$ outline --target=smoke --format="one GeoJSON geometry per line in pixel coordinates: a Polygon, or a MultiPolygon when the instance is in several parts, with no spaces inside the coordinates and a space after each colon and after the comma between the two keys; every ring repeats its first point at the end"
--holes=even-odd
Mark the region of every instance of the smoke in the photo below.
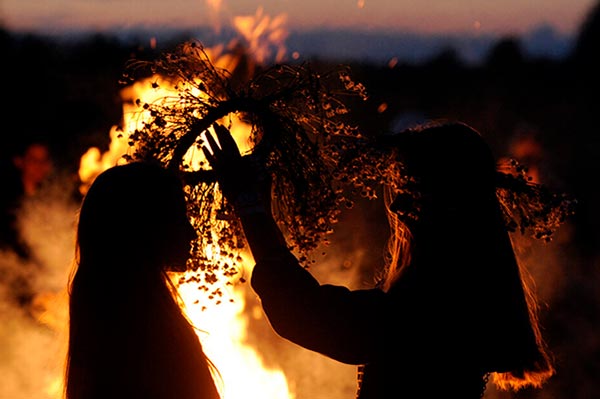
{"type": "Polygon", "coordinates": [[[60,333],[44,325],[33,318],[31,314],[6,300],[6,293],[3,289],[0,306],[0,372],[2,376],[2,384],[0,384],[0,398],[7,399],[27,399],[31,398],[50,399],[57,398],[61,388],[60,383],[60,378],[63,366],[62,362],[60,333]]]}
{"type": "MultiPolygon", "coordinates": [[[[20,213],[21,234],[32,249],[33,257],[32,261],[23,261],[12,253],[0,253],[0,373],[2,380],[0,387],[0,399],[58,399],[62,392],[62,379],[66,349],[67,317],[68,308],[66,290],[74,252],[75,224],[79,202],[72,197],[73,187],[67,179],[46,187],[44,194],[25,202],[20,213]],[[16,298],[22,290],[29,290],[34,298],[29,306],[20,306],[16,298]]],[[[256,349],[267,367],[283,370],[294,399],[352,398],[356,391],[356,366],[343,364],[298,346],[280,337],[272,330],[249,283],[239,288],[244,290],[245,315],[248,320],[247,343],[256,349]]],[[[344,285],[352,289],[369,287],[373,282],[373,274],[383,263],[383,253],[389,228],[380,201],[358,201],[354,208],[345,211],[330,238],[331,244],[316,251],[310,270],[320,282],[344,285]]],[[[519,259],[534,278],[542,306],[542,323],[548,325],[547,334],[555,332],[546,321],[557,311],[556,302],[567,290],[575,259],[568,261],[572,243],[572,226],[566,224],[559,229],[553,241],[547,244],[515,234],[513,241],[519,259]]],[[[546,398],[561,390],[564,369],[556,378],[557,383],[537,393],[535,398],[546,398]]],[[[581,335],[577,345],[581,345],[593,352],[598,344],[596,336],[581,335]]],[[[485,399],[499,399],[511,397],[509,393],[496,391],[492,384],[488,384],[485,399]]],[[[566,343],[558,346],[551,341],[559,358],[574,350],[566,343]]],[[[594,331],[588,326],[572,325],[579,331],[594,331]]],[[[562,311],[570,324],[574,322],[568,312],[562,311]]],[[[588,282],[588,290],[593,291],[593,280],[588,282]]]]}
{"type": "MultiPolygon", "coordinates": [[[[67,179],[58,179],[45,187],[40,195],[26,200],[19,211],[19,232],[33,253],[30,260],[24,260],[9,252],[0,253],[0,372],[3,377],[0,386],[0,399],[58,399],[62,396],[64,367],[67,345],[68,304],[66,291],[74,253],[76,219],[79,202],[73,195],[75,186],[67,179]],[[18,302],[21,296],[32,297],[25,305],[18,302]]],[[[248,283],[239,289],[245,290],[245,310],[248,321],[248,344],[253,346],[268,366],[284,371],[290,389],[296,399],[312,398],[353,397],[356,390],[356,366],[346,365],[300,347],[277,336],[268,323],[248,283]]],[[[341,226],[331,238],[332,244],[318,252],[319,256],[312,270],[321,281],[357,287],[362,284],[364,263],[368,256],[369,245],[364,241],[359,246],[357,233],[341,226]]],[[[357,226],[360,222],[355,219],[368,214],[356,209],[339,223],[357,226]]]]}
{"type": "Polygon", "coordinates": [[[19,212],[19,229],[22,237],[31,250],[31,258],[23,259],[11,252],[0,252],[0,372],[1,378],[0,399],[58,399],[62,392],[62,377],[66,353],[67,311],[66,288],[74,250],[74,226],[77,207],[77,201],[70,195],[73,191],[68,182],[58,179],[49,184],[37,195],[24,201],[19,212]]]}

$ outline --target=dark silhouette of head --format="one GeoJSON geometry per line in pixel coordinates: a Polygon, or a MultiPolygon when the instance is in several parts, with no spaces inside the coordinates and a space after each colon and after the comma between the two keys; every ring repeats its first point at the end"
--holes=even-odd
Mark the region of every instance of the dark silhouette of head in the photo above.
{"type": "Polygon", "coordinates": [[[406,169],[406,173],[415,178],[417,187],[421,195],[435,195],[447,204],[449,200],[453,206],[472,206],[472,202],[479,202],[482,198],[495,192],[495,182],[496,166],[495,159],[490,148],[477,131],[462,123],[449,123],[425,125],[396,134],[392,139],[400,160],[406,169]]]}
{"type": "Polygon", "coordinates": [[[78,221],[76,262],[70,285],[69,336],[65,391],[68,399],[123,398],[184,398],[215,399],[219,396],[213,377],[214,368],[205,355],[195,330],[182,310],[180,299],[167,271],[183,271],[190,254],[190,243],[196,234],[187,217],[185,197],[181,181],[175,174],[154,163],[135,162],[109,168],[96,178],[83,199],[78,221]]]}
{"type": "Polygon", "coordinates": [[[101,269],[95,273],[136,273],[153,272],[169,268],[183,269],[190,254],[190,243],[196,234],[187,217],[185,199],[181,181],[169,171],[158,165],[140,162],[113,167],[98,176],[84,198],[80,213],[77,235],[80,263],[93,265],[98,264],[101,269]]]}

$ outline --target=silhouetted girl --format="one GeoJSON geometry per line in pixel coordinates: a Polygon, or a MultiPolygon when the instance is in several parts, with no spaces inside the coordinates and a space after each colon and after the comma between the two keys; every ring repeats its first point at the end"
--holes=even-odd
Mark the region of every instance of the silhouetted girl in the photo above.
{"type": "Polygon", "coordinates": [[[248,181],[247,174],[238,173],[242,158],[228,131],[220,126],[215,127],[220,146],[208,135],[210,149],[205,152],[225,192],[240,217],[255,261],[251,282],[274,329],[284,338],[344,363],[360,365],[359,398],[445,398],[476,399],[482,397],[489,374],[500,388],[516,390],[525,387],[539,387],[555,372],[539,332],[535,299],[517,262],[496,193],[497,174],[495,159],[479,133],[464,124],[452,123],[425,127],[400,133],[386,140],[389,151],[394,151],[414,181],[405,193],[386,197],[392,227],[388,263],[378,288],[354,290],[339,286],[321,284],[301,265],[287,248],[284,238],[272,216],[268,198],[261,197],[258,185],[248,181]]]}
{"type": "Polygon", "coordinates": [[[80,211],[77,232],[76,270],[70,284],[70,325],[66,380],[66,399],[124,398],[133,399],[218,399],[219,393],[214,381],[215,369],[205,355],[195,330],[181,310],[176,290],[167,275],[167,271],[183,271],[190,254],[190,245],[196,234],[187,217],[185,198],[180,179],[156,164],[137,162],[109,168],[97,177],[84,198],[80,211]]]}

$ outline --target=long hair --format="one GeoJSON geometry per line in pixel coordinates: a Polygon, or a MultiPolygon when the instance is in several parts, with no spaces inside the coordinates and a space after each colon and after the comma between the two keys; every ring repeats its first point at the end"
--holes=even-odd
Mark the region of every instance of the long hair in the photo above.
{"type": "MultiPolygon", "coordinates": [[[[496,192],[495,184],[496,164],[491,150],[477,131],[461,123],[433,123],[400,133],[394,138],[393,146],[401,162],[405,163],[406,171],[413,174],[420,186],[435,191],[448,201],[445,211],[459,214],[454,233],[463,237],[447,237],[455,245],[465,246],[465,240],[471,245],[463,250],[465,263],[469,257],[475,266],[471,284],[482,286],[475,289],[480,297],[471,299],[480,302],[489,308],[489,316],[480,312],[472,317],[479,320],[481,329],[479,341],[491,347],[478,360],[482,369],[491,374],[492,380],[499,389],[515,391],[527,387],[540,388],[555,372],[551,355],[541,333],[539,321],[539,307],[532,280],[527,270],[519,264],[513,249],[509,233],[505,225],[496,192]]],[[[392,209],[392,204],[398,193],[386,188],[385,202],[391,233],[387,247],[386,263],[380,286],[387,291],[401,278],[404,270],[411,264],[414,234],[411,230],[421,223],[418,219],[429,216],[416,211],[417,221],[399,217],[398,209],[392,209]]],[[[405,209],[404,215],[413,212],[405,209]]]]}
{"type": "Polygon", "coordinates": [[[69,338],[65,377],[66,399],[123,398],[170,398],[219,399],[219,393],[215,380],[219,373],[204,353],[196,331],[183,312],[175,287],[168,276],[169,251],[173,249],[172,236],[178,237],[178,230],[170,220],[180,222],[185,215],[185,199],[181,183],[175,175],[155,164],[138,162],[110,168],[98,176],[83,199],[78,220],[75,265],[70,280],[69,338]]]}

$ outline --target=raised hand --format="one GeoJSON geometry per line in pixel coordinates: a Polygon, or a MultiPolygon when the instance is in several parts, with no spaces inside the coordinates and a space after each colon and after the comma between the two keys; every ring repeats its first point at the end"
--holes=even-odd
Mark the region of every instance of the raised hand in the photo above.
{"type": "Polygon", "coordinates": [[[262,207],[268,209],[270,202],[270,180],[266,178],[267,174],[252,155],[242,156],[237,145],[228,129],[221,125],[215,123],[213,127],[217,138],[217,141],[209,131],[205,132],[206,141],[202,149],[215,174],[222,191],[228,200],[233,203],[237,211],[246,211],[250,208],[262,207]]]}
{"type": "Polygon", "coordinates": [[[223,193],[230,201],[234,201],[242,191],[247,191],[248,185],[244,171],[242,156],[231,134],[227,128],[219,124],[215,123],[213,127],[217,137],[218,142],[209,131],[205,132],[206,141],[202,147],[203,152],[206,158],[216,175],[219,184],[223,193]]]}
{"type": "Polygon", "coordinates": [[[287,244],[271,212],[271,180],[262,163],[253,155],[242,156],[235,142],[228,129],[215,123],[214,128],[218,143],[210,132],[206,132],[206,143],[201,147],[215,174],[222,191],[229,202],[233,204],[236,213],[240,217],[244,230],[245,235],[255,259],[270,259],[288,255],[287,244]]]}

